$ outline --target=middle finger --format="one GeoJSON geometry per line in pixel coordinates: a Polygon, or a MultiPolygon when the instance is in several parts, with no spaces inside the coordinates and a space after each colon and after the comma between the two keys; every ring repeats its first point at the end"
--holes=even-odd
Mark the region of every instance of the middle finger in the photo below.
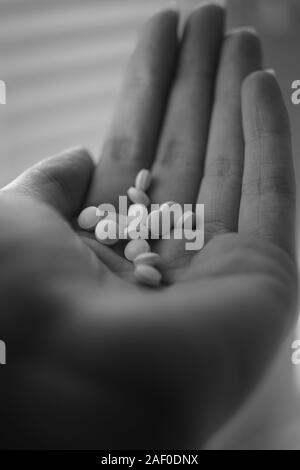
{"type": "Polygon", "coordinates": [[[197,8],[189,17],[184,30],[177,72],[171,92],[156,161],[153,166],[153,184],[151,194],[151,202],[160,203],[170,199],[182,204],[195,203],[201,177],[206,146],[213,96],[215,78],[223,35],[224,17],[224,9],[216,5],[206,5],[197,8]]]}

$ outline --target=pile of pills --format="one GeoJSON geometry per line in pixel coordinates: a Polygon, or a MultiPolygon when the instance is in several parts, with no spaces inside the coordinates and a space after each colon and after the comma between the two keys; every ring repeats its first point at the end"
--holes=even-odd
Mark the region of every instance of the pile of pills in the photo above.
{"type": "Polygon", "coordinates": [[[149,206],[150,200],[146,192],[149,188],[151,183],[151,176],[150,171],[146,169],[142,169],[137,175],[135,181],[135,185],[129,188],[127,192],[129,198],[132,203],[129,207],[127,216],[121,214],[111,213],[102,210],[98,207],[87,207],[80,214],[78,218],[78,224],[81,229],[90,231],[94,231],[96,239],[101,243],[112,246],[118,242],[120,238],[127,241],[124,251],[124,255],[128,260],[134,264],[134,275],[137,281],[148,286],[157,286],[161,284],[162,279],[162,275],[159,269],[160,262],[160,258],[159,254],[152,252],[149,243],[145,238],[158,239],[165,235],[167,230],[162,222],[165,210],[170,214],[170,208],[174,206],[172,224],[169,226],[168,231],[172,228],[181,228],[186,221],[194,223],[195,215],[193,212],[185,212],[183,215],[180,208],[177,214],[176,209],[177,205],[173,200],[160,205],[158,209],[153,211],[148,215],[147,207],[149,206]],[[139,218],[139,223],[137,224],[137,214],[145,215],[139,218]]]}

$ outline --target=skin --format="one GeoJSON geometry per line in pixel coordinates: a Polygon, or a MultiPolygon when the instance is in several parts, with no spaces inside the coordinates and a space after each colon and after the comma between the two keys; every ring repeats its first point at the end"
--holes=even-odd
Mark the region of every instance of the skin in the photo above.
{"type": "Polygon", "coordinates": [[[289,122],[277,81],[272,74],[262,71],[260,43],[256,34],[244,28],[224,34],[224,12],[220,7],[209,5],[192,11],[181,40],[176,33],[178,14],[169,10],[156,14],[144,26],[129,65],[116,114],[100,162],[95,169],[87,150],[75,148],[39,163],[0,192],[0,271],[1,299],[0,331],[9,348],[8,365],[0,371],[0,413],[5,433],[1,438],[2,448],[101,449],[152,448],[197,448],[234,413],[257,384],[295,320],[297,309],[297,271],[295,257],[295,194],[289,122]],[[162,254],[164,272],[169,284],[157,290],[139,286],[132,281],[132,265],[125,260],[118,250],[103,246],[86,233],[74,229],[74,219],[85,206],[102,202],[115,203],[133,182],[138,169],[150,167],[155,178],[150,193],[152,202],[175,200],[182,203],[205,203],[206,244],[201,252],[186,252],[182,241],[161,241],[153,248],[162,254]]]}

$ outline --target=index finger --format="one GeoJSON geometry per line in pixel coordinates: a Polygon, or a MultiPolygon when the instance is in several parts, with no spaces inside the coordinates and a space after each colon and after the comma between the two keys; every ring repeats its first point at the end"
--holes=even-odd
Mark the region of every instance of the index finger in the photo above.
{"type": "Polygon", "coordinates": [[[156,14],[148,20],[142,29],[136,48],[129,62],[120,98],[109,134],[105,142],[101,158],[95,172],[88,197],[88,204],[99,204],[106,201],[117,205],[119,195],[126,194],[127,190],[134,182],[137,172],[142,168],[149,168],[154,157],[159,136],[161,123],[163,119],[166,103],[176,61],[178,41],[177,35],[178,13],[175,9],[168,9],[156,14]]]}

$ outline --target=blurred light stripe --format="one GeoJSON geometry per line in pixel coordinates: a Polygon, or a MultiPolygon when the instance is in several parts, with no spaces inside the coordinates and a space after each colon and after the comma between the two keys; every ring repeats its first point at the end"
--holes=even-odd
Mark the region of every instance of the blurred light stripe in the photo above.
{"type": "MultiPolygon", "coordinates": [[[[7,106],[0,108],[0,124],[2,129],[0,186],[6,183],[29,165],[49,154],[56,153],[63,148],[78,144],[86,145],[97,156],[107,128],[110,122],[125,63],[132,49],[139,29],[148,16],[158,10],[175,3],[159,0],[0,0],[1,15],[0,20],[0,77],[7,82],[7,106]]],[[[188,8],[199,3],[195,0],[183,0],[179,3],[181,7],[188,8]]]]}
{"type": "Polygon", "coordinates": [[[66,147],[76,144],[84,144],[97,155],[106,129],[110,122],[113,105],[119,87],[124,64],[133,46],[138,30],[150,13],[160,8],[166,3],[157,0],[149,2],[138,0],[48,0],[0,0],[1,17],[0,22],[0,77],[7,82],[7,106],[0,108],[0,123],[2,131],[0,185],[4,184],[29,165],[49,154],[55,153],[66,147]]]}
{"type": "MultiPolygon", "coordinates": [[[[91,44],[89,41],[87,44],[74,42],[71,46],[65,45],[59,46],[59,51],[51,45],[40,50],[32,50],[26,53],[21,52],[13,56],[5,62],[4,74],[7,81],[17,79],[22,83],[25,79],[29,79],[39,80],[40,74],[45,75],[49,73],[67,73],[71,70],[78,68],[84,71],[85,66],[91,64],[101,66],[104,70],[109,62],[117,64],[119,60],[127,54],[133,43],[133,39],[127,36],[112,39],[108,44],[109,36],[105,43],[91,44]]],[[[76,80],[76,76],[72,77],[76,80]]]]}

